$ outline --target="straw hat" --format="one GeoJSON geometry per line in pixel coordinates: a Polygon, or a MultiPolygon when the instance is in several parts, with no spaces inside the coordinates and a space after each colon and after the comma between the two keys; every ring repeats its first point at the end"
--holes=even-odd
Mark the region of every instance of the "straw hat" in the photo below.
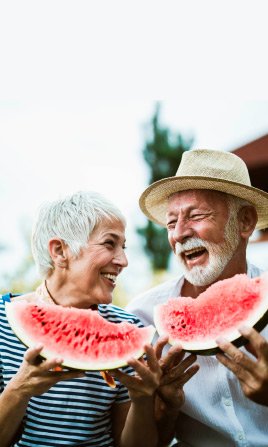
{"type": "Polygon", "coordinates": [[[262,229],[268,227],[268,193],[251,186],[248,170],[246,165],[241,158],[229,152],[203,149],[197,149],[184,152],[176,176],[163,179],[154,183],[145,190],[141,196],[139,203],[141,209],[150,220],[162,226],[166,226],[166,216],[169,196],[176,192],[194,189],[206,189],[224,192],[247,200],[255,206],[258,214],[258,222],[255,229],[262,229]]]}

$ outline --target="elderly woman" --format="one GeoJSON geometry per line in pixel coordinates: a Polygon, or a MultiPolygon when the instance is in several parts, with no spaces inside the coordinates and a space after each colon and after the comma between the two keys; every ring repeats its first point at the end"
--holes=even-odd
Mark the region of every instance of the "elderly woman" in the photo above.
{"type": "MultiPolygon", "coordinates": [[[[13,333],[7,322],[3,301],[1,301],[0,340],[0,387],[1,391],[0,404],[0,431],[1,447],[12,446],[95,446],[149,447],[157,445],[157,432],[154,419],[154,396],[160,380],[161,370],[152,346],[146,346],[147,363],[143,360],[130,359],[127,366],[117,373],[121,381],[127,385],[128,389],[116,379],[116,388],[110,388],[98,372],[83,372],[75,370],[58,370],[64,359],[43,360],[38,356],[44,346],[38,345],[27,350],[13,333]]],[[[20,300],[48,302],[52,305],[71,306],[79,308],[95,308],[105,319],[118,323],[124,320],[140,326],[140,321],[134,316],[111,305],[113,292],[117,277],[127,265],[125,251],[125,219],[117,208],[97,193],[80,192],[72,196],[46,204],[41,207],[33,229],[32,246],[34,257],[40,274],[44,281],[37,291],[19,297],[7,296],[11,301],[20,300]]]]}

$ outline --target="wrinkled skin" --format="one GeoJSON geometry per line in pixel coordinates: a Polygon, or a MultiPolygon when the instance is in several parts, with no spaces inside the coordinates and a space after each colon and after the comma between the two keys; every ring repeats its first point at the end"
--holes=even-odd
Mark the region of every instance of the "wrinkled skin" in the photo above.
{"type": "Polygon", "coordinates": [[[268,343],[255,329],[244,326],[240,328],[240,332],[250,343],[244,347],[256,358],[256,361],[223,338],[217,338],[218,347],[224,352],[216,355],[217,359],[226,367],[235,374],[239,381],[242,390],[245,396],[256,403],[261,405],[268,406],[268,343]]]}

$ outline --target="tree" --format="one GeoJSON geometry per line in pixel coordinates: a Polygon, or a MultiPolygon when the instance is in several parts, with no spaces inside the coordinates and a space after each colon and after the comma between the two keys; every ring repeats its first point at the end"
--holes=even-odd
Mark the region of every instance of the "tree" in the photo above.
{"type": "MultiPolygon", "coordinates": [[[[186,140],[179,134],[175,135],[167,128],[160,127],[159,123],[160,103],[157,103],[155,112],[149,127],[151,132],[151,136],[150,140],[146,142],[143,151],[143,156],[150,169],[150,175],[149,184],[166,177],[170,177],[175,175],[182,157],[183,152],[190,149],[193,142],[193,138],[186,140]]],[[[153,270],[158,270],[167,269],[169,259],[171,251],[168,241],[166,229],[158,226],[148,220],[145,227],[136,230],[143,238],[145,251],[150,257],[153,270]]]]}

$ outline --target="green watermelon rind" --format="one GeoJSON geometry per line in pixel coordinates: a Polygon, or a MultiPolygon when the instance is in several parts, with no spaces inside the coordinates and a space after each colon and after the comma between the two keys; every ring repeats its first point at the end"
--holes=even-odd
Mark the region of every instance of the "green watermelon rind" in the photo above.
{"type": "MultiPolygon", "coordinates": [[[[168,344],[173,345],[180,342],[183,350],[190,353],[207,356],[216,354],[221,352],[221,350],[218,346],[215,340],[215,337],[211,339],[198,341],[184,341],[180,339],[176,339],[169,337],[168,344]]],[[[260,332],[263,330],[268,323],[268,288],[261,304],[250,317],[239,323],[253,328],[260,332]]],[[[248,340],[243,337],[237,329],[221,335],[235,346],[240,347],[248,343],[248,340]]],[[[154,323],[159,336],[169,336],[169,334],[162,328],[162,324],[159,315],[159,310],[164,304],[159,304],[154,307],[154,323]]],[[[268,285],[268,274],[265,273],[261,276],[265,276],[268,285]]]]}
{"type": "MultiPolygon", "coordinates": [[[[150,325],[142,329],[148,333],[144,340],[142,348],[141,346],[134,352],[113,361],[106,362],[94,361],[94,362],[74,360],[66,355],[64,355],[62,366],[68,368],[89,371],[106,371],[123,367],[127,365],[127,361],[132,357],[138,359],[145,353],[143,348],[145,344],[151,344],[153,340],[156,330],[154,326],[150,325]]],[[[14,313],[12,303],[6,302],[5,304],[6,314],[11,327],[17,337],[26,347],[31,348],[37,345],[38,341],[32,339],[18,322],[14,313]]],[[[63,357],[60,353],[56,353],[44,347],[39,355],[45,359],[53,359],[63,357]]]]}

